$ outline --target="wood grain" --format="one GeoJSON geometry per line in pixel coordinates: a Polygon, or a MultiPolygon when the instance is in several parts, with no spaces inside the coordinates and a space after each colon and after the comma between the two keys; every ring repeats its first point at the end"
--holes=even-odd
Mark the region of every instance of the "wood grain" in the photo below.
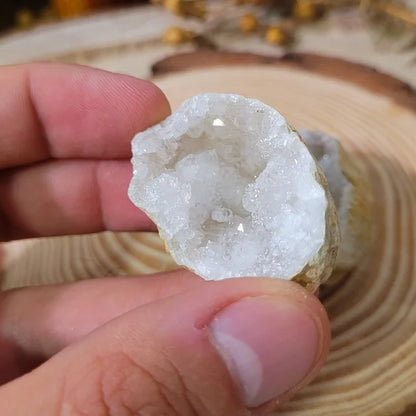
{"type": "Polygon", "coordinates": [[[365,88],[370,91],[388,96],[394,101],[413,110],[416,110],[416,92],[410,85],[396,78],[364,65],[354,63],[338,58],[329,58],[315,54],[289,53],[280,58],[269,56],[262,56],[250,53],[238,53],[234,52],[202,50],[197,52],[177,54],[155,63],[152,67],[153,74],[157,76],[174,72],[199,68],[236,65],[251,65],[255,64],[284,66],[318,73],[322,75],[348,81],[365,88]]]}
{"type": "MultiPolygon", "coordinates": [[[[382,76],[383,83],[378,90],[375,80],[369,92],[362,88],[367,72],[357,81],[358,67],[350,83],[346,72],[335,78],[328,78],[327,67],[323,74],[317,75],[317,65],[312,72],[291,64],[277,62],[224,66],[223,59],[220,67],[214,65],[209,69],[190,69],[160,78],[158,83],[171,99],[174,107],[188,96],[205,91],[234,92],[256,97],[281,110],[293,125],[324,130],[338,137],[366,174],[375,194],[374,216],[376,223],[371,251],[359,269],[354,271],[344,283],[325,300],[332,326],[333,340],[329,359],[318,379],[278,412],[279,415],[398,415],[416,401],[416,270],[415,266],[416,206],[416,144],[412,130],[416,128],[415,103],[412,91],[406,88],[385,93],[390,77],[382,76]]],[[[390,84],[392,88],[402,84],[397,81],[390,84]]]]}
{"type": "MultiPolygon", "coordinates": [[[[413,91],[400,81],[342,61],[307,55],[278,60],[250,55],[221,53],[208,55],[188,55],[183,59],[173,58],[154,67],[158,74],[155,81],[165,91],[174,109],[186,98],[195,94],[209,91],[238,93],[258,98],[280,110],[295,127],[319,129],[338,137],[368,178],[375,195],[374,217],[375,223],[373,240],[369,254],[357,270],[350,274],[349,278],[327,296],[325,304],[330,317],[333,336],[330,356],[318,379],[275,415],[308,416],[363,416],[413,415],[416,403],[416,157],[416,101],[413,91]],[[167,72],[167,64],[177,72],[167,72]]],[[[7,267],[3,282],[4,287],[60,280],[70,281],[104,275],[126,275],[174,267],[155,234],[106,234],[40,240],[9,244],[6,255],[7,267]]]]}

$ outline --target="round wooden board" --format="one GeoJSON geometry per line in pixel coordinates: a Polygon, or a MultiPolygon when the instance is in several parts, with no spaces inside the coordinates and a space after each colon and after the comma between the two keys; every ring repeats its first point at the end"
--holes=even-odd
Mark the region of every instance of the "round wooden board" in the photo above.
{"type": "Polygon", "coordinates": [[[416,205],[416,141],[414,135],[416,128],[416,99],[409,88],[401,82],[363,67],[340,61],[311,56],[291,56],[279,61],[245,54],[227,54],[203,52],[173,57],[155,66],[156,73],[166,73],[155,81],[168,96],[174,108],[189,96],[208,91],[236,93],[257,98],[278,109],[296,127],[322,130],[338,137],[367,175],[375,195],[374,220],[374,242],[366,260],[338,289],[324,300],[330,317],[333,337],[330,358],[318,379],[279,411],[278,415],[394,415],[402,413],[408,405],[416,401],[416,271],[415,267],[416,205]],[[172,74],[169,70],[181,71],[172,74]]]}
{"type": "MultiPolygon", "coordinates": [[[[393,78],[379,74],[364,67],[329,58],[299,55],[280,60],[252,55],[215,52],[203,52],[173,57],[155,66],[156,75],[155,82],[165,91],[174,109],[189,96],[204,92],[231,92],[257,98],[276,108],[296,127],[322,130],[338,137],[366,174],[374,192],[374,239],[367,257],[361,266],[324,300],[331,322],[333,337],[330,356],[318,379],[276,413],[280,415],[315,416],[389,415],[414,414],[412,407],[416,402],[416,141],[416,99],[409,87],[393,78]]],[[[5,286],[10,287],[10,282],[32,270],[37,277],[24,283],[54,280],[62,272],[66,281],[103,275],[140,273],[175,267],[163,250],[162,245],[156,236],[147,234],[106,234],[82,237],[66,237],[56,240],[30,241],[9,246],[8,268],[4,278],[5,286]]]]}

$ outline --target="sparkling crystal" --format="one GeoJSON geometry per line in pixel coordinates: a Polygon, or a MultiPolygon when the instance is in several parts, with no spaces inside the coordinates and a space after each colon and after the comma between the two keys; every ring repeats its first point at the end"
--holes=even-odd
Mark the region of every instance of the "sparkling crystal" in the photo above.
{"type": "Polygon", "coordinates": [[[217,118],[213,121],[212,125],[215,126],[224,126],[224,122],[219,118],[217,118]]]}

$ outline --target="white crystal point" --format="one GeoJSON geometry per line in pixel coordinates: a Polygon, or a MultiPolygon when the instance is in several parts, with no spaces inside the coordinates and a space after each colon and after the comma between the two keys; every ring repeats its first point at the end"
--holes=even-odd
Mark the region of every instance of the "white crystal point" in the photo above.
{"type": "Polygon", "coordinates": [[[194,271],[205,279],[213,280],[242,276],[262,276],[289,279],[301,273],[306,285],[309,279],[325,279],[330,271],[336,254],[337,226],[333,215],[332,201],[325,189],[325,179],[308,150],[297,134],[277,111],[259,101],[232,94],[218,94],[210,93],[196,96],[184,102],[178,110],[161,123],[136,135],[132,143],[134,175],[129,188],[129,195],[134,204],[146,212],[158,226],[161,237],[166,241],[168,249],[177,262],[194,271]]]}

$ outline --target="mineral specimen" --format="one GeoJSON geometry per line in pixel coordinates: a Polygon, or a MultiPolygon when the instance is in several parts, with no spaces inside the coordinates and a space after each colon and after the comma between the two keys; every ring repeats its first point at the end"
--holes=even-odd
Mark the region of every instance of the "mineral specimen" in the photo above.
{"type": "Polygon", "coordinates": [[[307,145],[309,150],[317,160],[328,181],[329,189],[335,202],[339,222],[341,241],[334,272],[329,281],[335,281],[356,266],[366,252],[371,236],[371,220],[372,194],[365,177],[351,157],[346,153],[337,139],[322,132],[306,130],[299,130],[301,135],[307,145]]]}
{"type": "Polygon", "coordinates": [[[146,212],[158,226],[161,237],[165,240],[169,251],[177,262],[209,280],[243,276],[263,276],[297,280],[312,290],[328,278],[334,265],[338,243],[338,230],[335,209],[324,176],[302,140],[278,112],[260,101],[232,94],[212,94],[197,95],[184,102],[177,111],[159,124],[137,134],[132,143],[134,173],[129,190],[129,195],[134,204],[146,212]]]}

